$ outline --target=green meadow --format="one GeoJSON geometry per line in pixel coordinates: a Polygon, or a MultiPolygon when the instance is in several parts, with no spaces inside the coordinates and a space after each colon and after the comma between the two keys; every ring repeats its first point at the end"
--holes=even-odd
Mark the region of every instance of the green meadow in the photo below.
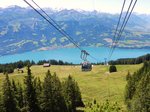
{"type": "MultiPolygon", "coordinates": [[[[43,68],[43,66],[31,66],[32,74],[34,77],[38,77],[42,80],[43,80],[47,71],[47,70],[51,70],[52,75],[55,71],[62,81],[69,75],[73,76],[74,79],[78,82],[82,95],[83,100],[85,103],[91,101],[95,99],[98,100],[96,101],[102,103],[107,99],[112,102],[116,102],[125,109],[124,100],[124,91],[126,83],[126,76],[128,72],[133,73],[139,69],[142,65],[141,64],[139,65],[117,65],[117,68],[118,72],[114,73],[109,73],[108,70],[109,66],[97,65],[93,66],[93,67],[92,71],[88,72],[82,72],[80,66],[58,66],[52,65],[52,66],[47,68],[43,68]]],[[[9,74],[10,79],[14,79],[17,82],[23,83],[25,75],[26,75],[26,68],[24,68],[24,73],[18,73],[17,69],[13,74],[9,74]]],[[[4,78],[6,77],[2,74],[0,74],[0,91],[2,88],[1,89],[4,78]]]]}

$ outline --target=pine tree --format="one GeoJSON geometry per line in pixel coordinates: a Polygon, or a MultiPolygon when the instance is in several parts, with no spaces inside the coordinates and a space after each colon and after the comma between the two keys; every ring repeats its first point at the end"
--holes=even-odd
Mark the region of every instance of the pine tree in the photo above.
{"type": "Polygon", "coordinates": [[[138,72],[136,72],[131,76],[130,77],[127,81],[127,84],[125,90],[125,102],[127,106],[127,107],[130,111],[131,107],[132,109],[131,104],[132,100],[135,93],[137,84],[137,80],[136,75],[137,77],[138,72]]]}
{"type": "Polygon", "coordinates": [[[46,112],[67,112],[67,109],[64,98],[62,94],[62,90],[61,83],[59,79],[56,75],[56,73],[54,73],[53,77],[48,69],[48,73],[47,71],[46,76],[44,80],[43,89],[44,94],[42,95],[44,95],[43,100],[43,111],[46,112]]]}
{"type": "Polygon", "coordinates": [[[53,76],[52,76],[49,70],[48,70],[46,74],[46,76],[44,80],[43,87],[44,96],[43,101],[43,108],[44,112],[65,112],[67,111],[67,107],[66,107],[64,98],[62,94],[62,90],[61,83],[59,79],[56,75],[55,73],[53,76]]]}
{"type": "Polygon", "coordinates": [[[144,78],[143,76],[137,87],[136,93],[135,93],[132,104],[133,108],[132,108],[134,112],[140,112],[138,111],[145,112],[150,112],[150,72],[146,74],[144,78]]]}
{"type": "Polygon", "coordinates": [[[63,91],[64,95],[68,110],[71,112],[75,112],[76,111],[76,107],[80,104],[84,104],[83,103],[81,99],[81,94],[77,85],[77,84],[74,79],[70,76],[68,76],[68,79],[64,82],[63,87],[63,91]]]}
{"type": "Polygon", "coordinates": [[[17,88],[16,84],[14,80],[12,80],[12,88],[15,93],[17,93],[17,88]]]}
{"type": "Polygon", "coordinates": [[[17,103],[18,99],[18,89],[14,80],[13,79],[11,85],[13,90],[16,101],[16,102],[18,106],[18,101],[17,103]]]}
{"type": "Polygon", "coordinates": [[[75,98],[75,88],[73,80],[71,76],[67,77],[69,78],[64,82],[63,88],[64,86],[63,90],[64,96],[66,101],[67,107],[69,111],[70,112],[75,112],[76,111],[75,98]]]}
{"type": "Polygon", "coordinates": [[[43,108],[41,107],[42,99],[42,94],[43,92],[42,83],[40,79],[41,78],[36,78],[34,81],[34,87],[36,87],[36,89],[37,97],[40,108],[43,108]]]}
{"type": "Polygon", "coordinates": [[[41,94],[43,88],[42,87],[42,83],[40,79],[41,78],[37,78],[36,84],[37,92],[37,93],[41,94]]]}
{"type": "Polygon", "coordinates": [[[9,79],[8,74],[6,74],[6,78],[3,85],[3,101],[4,111],[7,112],[18,112],[16,100],[14,94],[14,92],[12,88],[11,83],[9,79]]]}
{"type": "Polygon", "coordinates": [[[53,112],[66,112],[67,110],[66,103],[65,105],[65,100],[62,94],[62,88],[61,83],[59,79],[56,74],[55,72],[54,75],[52,77],[52,94],[53,92],[52,97],[53,101],[52,99],[53,103],[52,101],[53,106],[52,104],[53,108],[53,112]]]}
{"type": "Polygon", "coordinates": [[[52,90],[52,77],[50,71],[48,70],[46,74],[46,76],[44,80],[43,87],[43,101],[42,108],[43,112],[52,112],[52,93],[53,95],[52,90]]]}
{"type": "Polygon", "coordinates": [[[80,90],[77,82],[75,82],[75,90],[76,102],[75,100],[76,104],[76,107],[84,107],[84,103],[83,103],[80,90]]]}
{"type": "Polygon", "coordinates": [[[24,104],[23,91],[21,86],[19,82],[18,81],[18,85],[17,86],[14,80],[12,80],[12,88],[14,92],[17,104],[21,112],[22,108],[23,110],[24,104]]]}
{"type": "Polygon", "coordinates": [[[129,71],[128,70],[128,73],[126,77],[127,82],[129,79],[130,81],[131,75],[129,71]]]}
{"type": "Polygon", "coordinates": [[[4,112],[4,108],[2,107],[4,107],[2,101],[2,96],[0,92],[0,112],[4,112]]]}
{"type": "Polygon", "coordinates": [[[18,85],[18,98],[17,99],[19,108],[21,109],[19,110],[22,110],[24,106],[24,99],[22,86],[19,84],[18,85]]]}
{"type": "Polygon", "coordinates": [[[38,103],[37,97],[36,90],[33,83],[33,77],[32,77],[30,68],[28,65],[27,70],[27,76],[25,78],[25,92],[26,104],[27,108],[26,106],[27,110],[27,111],[32,112],[40,112],[40,109],[38,103]]]}

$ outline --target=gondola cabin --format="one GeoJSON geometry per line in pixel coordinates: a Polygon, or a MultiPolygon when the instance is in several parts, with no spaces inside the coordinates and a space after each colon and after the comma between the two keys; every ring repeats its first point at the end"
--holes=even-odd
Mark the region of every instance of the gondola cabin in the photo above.
{"type": "Polygon", "coordinates": [[[92,64],[90,62],[86,61],[82,63],[81,66],[81,70],[84,71],[91,71],[92,69],[92,64]]]}

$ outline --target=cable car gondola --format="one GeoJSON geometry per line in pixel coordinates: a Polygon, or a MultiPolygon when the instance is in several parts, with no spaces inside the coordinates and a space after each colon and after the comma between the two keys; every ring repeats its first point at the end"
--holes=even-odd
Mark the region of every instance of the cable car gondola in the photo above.
{"type": "Polygon", "coordinates": [[[81,70],[84,71],[91,71],[92,70],[92,66],[90,62],[88,60],[87,62],[87,57],[89,54],[84,50],[82,50],[81,53],[81,59],[85,61],[81,64],[81,70]]]}
{"type": "Polygon", "coordinates": [[[92,64],[90,62],[86,61],[82,63],[81,67],[82,71],[91,71],[92,69],[92,64]]]}

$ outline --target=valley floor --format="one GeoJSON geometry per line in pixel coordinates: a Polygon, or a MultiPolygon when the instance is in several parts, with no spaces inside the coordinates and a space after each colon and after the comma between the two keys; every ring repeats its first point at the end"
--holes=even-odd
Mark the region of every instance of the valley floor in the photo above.
{"type": "MultiPolygon", "coordinates": [[[[114,73],[108,73],[108,66],[96,65],[93,68],[93,70],[89,72],[82,72],[80,68],[80,66],[52,66],[47,68],[43,68],[43,66],[33,66],[31,67],[32,73],[34,77],[39,77],[43,80],[48,69],[50,70],[52,74],[55,72],[56,72],[59,77],[60,77],[62,81],[69,75],[73,76],[74,78],[78,83],[82,94],[83,100],[86,104],[87,101],[91,101],[94,99],[101,103],[108,99],[109,100],[112,102],[118,102],[120,106],[122,106],[125,110],[124,99],[124,91],[126,83],[126,76],[129,70],[131,74],[132,73],[138,70],[142,65],[119,65],[117,66],[118,72],[114,73]]],[[[23,83],[24,76],[26,75],[26,68],[24,68],[24,73],[19,73],[16,71],[12,74],[10,74],[10,79],[14,79],[16,82],[18,81],[22,83],[23,83]]],[[[0,90],[1,90],[3,79],[4,81],[5,76],[2,74],[0,74],[0,90]]]]}

